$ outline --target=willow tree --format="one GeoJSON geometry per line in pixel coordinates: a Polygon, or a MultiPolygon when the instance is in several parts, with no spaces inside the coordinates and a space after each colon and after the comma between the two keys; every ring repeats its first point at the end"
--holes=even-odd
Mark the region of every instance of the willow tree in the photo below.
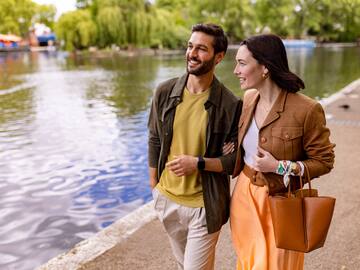
{"type": "Polygon", "coordinates": [[[116,6],[114,7],[106,7],[101,9],[97,15],[96,19],[98,27],[99,32],[99,36],[100,46],[103,47],[109,46],[113,44],[118,44],[116,45],[122,46],[127,45],[128,40],[126,39],[127,35],[126,22],[124,21],[124,17],[120,7],[116,6]]]}
{"type": "Polygon", "coordinates": [[[97,36],[97,29],[96,24],[92,21],[90,12],[87,10],[78,10],[65,13],[60,17],[56,25],[55,29],[59,39],[64,41],[66,50],[83,49],[95,44],[97,36]]]}
{"type": "Polygon", "coordinates": [[[151,23],[152,9],[150,2],[142,0],[117,0],[122,7],[124,12],[125,21],[127,22],[127,35],[128,43],[130,47],[134,46],[137,47],[145,46],[149,46],[150,40],[151,23]]]}
{"type": "Polygon", "coordinates": [[[147,14],[145,11],[141,10],[137,10],[126,15],[127,19],[127,30],[128,30],[127,34],[128,42],[130,46],[144,46],[149,45],[150,41],[150,35],[149,31],[151,28],[150,23],[151,25],[151,15],[147,14]]]}
{"type": "Polygon", "coordinates": [[[168,10],[173,14],[173,18],[183,18],[183,20],[178,20],[177,25],[181,25],[185,27],[190,28],[192,24],[203,22],[210,22],[219,24],[223,27],[229,37],[231,42],[235,42],[243,38],[247,35],[255,33],[254,24],[255,13],[250,5],[251,0],[220,0],[222,1],[214,0],[181,0],[177,1],[163,0],[156,0],[156,6],[164,8],[168,10]]]}
{"type": "Polygon", "coordinates": [[[176,24],[173,18],[173,14],[169,11],[165,9],[156,9],[154,15],[151,19],[152,19],[151,28],[151,43],[152,47],[156,47],[161,48],[165,47],[168,48],[181,48],[186,46],[186,42],[190,34],[190,28],[186,27],[182,25],[176,24]]]}

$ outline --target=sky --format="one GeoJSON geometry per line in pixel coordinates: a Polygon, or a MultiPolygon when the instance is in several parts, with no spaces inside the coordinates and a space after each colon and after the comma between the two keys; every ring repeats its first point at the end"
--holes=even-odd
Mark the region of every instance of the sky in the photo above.
{"type": "Polygon", "coordinates": [[[35,2],[39,4],[52,4],[56,6],[57,10],[56,18],[58,18],[61,14],[70,10],[74,10],[75,8],[76,0],[32,0],[35,2]]]}

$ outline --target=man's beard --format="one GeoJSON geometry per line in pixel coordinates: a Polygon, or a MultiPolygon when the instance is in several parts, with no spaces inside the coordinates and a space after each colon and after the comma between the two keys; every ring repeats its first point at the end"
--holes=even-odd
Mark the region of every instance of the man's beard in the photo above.
{"type": "Polygon", "coordinates": [[[188,62],[191,60],[198,61],[199,61],[198,59],[194,57],[192,58],[187,58],[187,72],[196,76],[204,75],[213,69],[215,61],[215,55],[214,57],[207,61],[205,61],[201,62],[201,64],[195,68],[189,68],[188,62]]]}

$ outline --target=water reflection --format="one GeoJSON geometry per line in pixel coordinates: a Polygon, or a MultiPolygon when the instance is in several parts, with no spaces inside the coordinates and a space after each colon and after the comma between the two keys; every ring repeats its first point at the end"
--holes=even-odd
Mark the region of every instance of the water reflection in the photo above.
{"type": "MultiPolygon", "coordinates": [[[[305,81],[306,89],[301,91],[305,94],[315,98],[320,98],[328,96],[342,88],[352,81],[358,79],[360,75],[360,47],[336,47],[332,48],[315,48],[311,49],[305,48],[295,48],[287,49],[290,69],[297,74],[305,81]]],[[[239,96],[243,96],[243,92],[239,87],[239,81],[232,73],[235,66],[235,58],[236,50],[229,50],[224,61],[219,65],[217,73],[218,77],[235,93],[239,96]]]]}
{"type": "Polygon", "coordinates": [[[146,57],[136,58],[101,59],[98,63],[103,69],[112,71],[111,77],[107,77],[107,81],[99,81],[90,85],[87,94],[87,99],[103,99],[107,101],[109,106],[113,107],[119,117],[129,117],[147,109],[149,100],[152,95],[151,89],[154,87],[153,82],[156,75],[157,69],[159,63],[151,57],[146,57]]]}
{"type": "MultiPolygon", "coordinates": [[[[162,81],[181,74],[185,71],[183,55],[153,57],[145,56],[128,58],[124,57],[95,58],[70,56],[66,58],[63,53],[38,53],[0,56],[1,77],[5,79],[0,81],[0,194],[0,265],[0,269],[31,269],[64,251],[142,205],[151,199],[147,171],[147,121],[149,104],[155,86],[162,81]]],[[[303,77],[307,86],[306,93],[314,97],[328,95],[360,76],[360,52],[358,47],[339,50],[317,49],[310,51],[288,50],[291,68],[303,77]]],[[[238,81],[233,74],[235,51],[229,51],[224,62],[218,68],[218,77],[238,95],[242,95],[238,81]]]]}

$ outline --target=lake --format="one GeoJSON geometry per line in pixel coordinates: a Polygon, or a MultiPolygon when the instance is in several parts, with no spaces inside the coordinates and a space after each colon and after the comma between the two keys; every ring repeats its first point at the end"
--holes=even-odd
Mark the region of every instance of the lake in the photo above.
{"type": "MultiPolygon", "coordinates": [[[[62,52],[14,53],[0,55],[0,195],[0,269],[32,269],[94,234],[152,199],[148,183],[147,160],[147,118],[153,90],[162,80],[181,75],[185,70],[184,55],[123,57],[117,56],[99,58],[75,57],[62,52]]],[[[291,69],[305,80],[306,87],[305,94],[318,99],[330,95],[360,77],[360,47],[341,48],[287,49],[291,69]]],[[[233,74],[235,50],[230,50],[225,59],[217,69],[218,78],[238,95],[242,95],[238,81],[233,74]]]]}

